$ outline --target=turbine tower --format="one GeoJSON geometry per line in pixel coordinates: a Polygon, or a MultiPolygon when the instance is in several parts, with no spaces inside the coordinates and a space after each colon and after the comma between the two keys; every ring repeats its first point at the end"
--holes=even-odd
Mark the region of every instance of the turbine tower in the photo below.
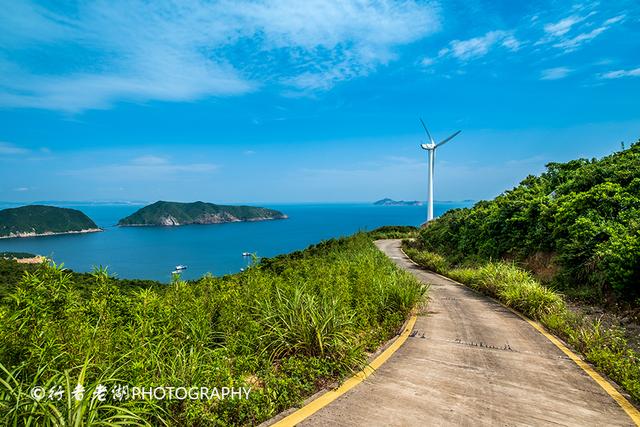
{"type": "Polygon", "coordinates": [[[459,130],[447,138],[436,144],[422,119],[420,120],[428,138],[428,143],[424,144],[421,144],[421,148],[428,151],[428,199],[427,220],[425,224],[432,220],[433,220],[433,200],[434,178],[435,154],[436,149],[449,141],[459,134],[461,131],[459,130]]]}

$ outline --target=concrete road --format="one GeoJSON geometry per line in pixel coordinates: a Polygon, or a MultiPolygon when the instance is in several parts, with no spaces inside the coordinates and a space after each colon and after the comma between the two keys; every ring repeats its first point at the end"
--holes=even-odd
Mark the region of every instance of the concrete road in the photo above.
{"type": "Polygon", "coordinates": [[[415,334],[373,376],[303,422],[303,426],[386,426],[483,425],[518,426],[522,425],[625,426],[634,425],[630,418],[603,389],[556,347],[526,322],[496,303],[446,279],[416,267],[400,252],[400,240],[377,241],[377,246],[399,265],[413,274],[422,282],[431,284],[427,314],[419,317],[414,329],[415,334]]]}

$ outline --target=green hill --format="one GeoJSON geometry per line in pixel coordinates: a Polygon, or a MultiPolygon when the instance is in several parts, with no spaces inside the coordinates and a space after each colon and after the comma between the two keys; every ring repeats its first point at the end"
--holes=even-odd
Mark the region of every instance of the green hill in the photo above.
{"type": "Polygon", "coordinates": [[[513,189],[505,192],[493,200],[479,202],[472,208],[449,211],[421,231],[418,242],[425,250],[437,252],[456,264],[493,259],[515,260],[547,281],[570,292],[600,299],[604,297],[613,298],[617,301],[632,303],[640,298],[640,141],[627,149],[600,159],[580,159],[562,163],[549,163],[546,172],[538,176],[529,176],[513,189]]]}
{"type": "Polygon", "coordinates": [[[388,198],[384,198],[373,203],[374,205],[385,206],[422,206],[423,202],[415,200],[413,201],[409,201],[399,200],[399,201],[388,198]]]}
{"type": "Polygon", "coordinates": [[[119,221],[118,226],[172,226],[192,224],[211,224],[233,222],[270,220],[288,218],[283,213],[275,210],[259,207],[218,205],[204,202],[184,203],[159,201],[138,210],[133,214],[119,221]]]}
{"type": "Polygon", "coordinates": [[[71,233],[95,231],[101,231],[97,225],[88,217],[83,213],[77,210],[50,206],[38,205],[29,205],[24,207],[5,209],[0,211],[0,238],[15,237],[27,237],[41,235],[71,233]]]}

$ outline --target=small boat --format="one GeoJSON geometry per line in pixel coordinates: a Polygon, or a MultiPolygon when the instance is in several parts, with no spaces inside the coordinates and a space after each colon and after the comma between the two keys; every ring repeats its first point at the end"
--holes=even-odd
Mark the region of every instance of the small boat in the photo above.
{"type": "Polygon", "coordinates": [[[183,265],[177,265],[175,268],[176,271],[186,270],[187,268],[187,266],[183,265]]]}
{"type": "Polygon", "coordinates": [[[242,255],[244,257],[248,257],[252,255],[250,252],[243,252],[242,255]]]}
{"type": "Polygon", "coordinates": [[[173,272],[172,270],[172,275],[179,274],[183,273],[182,272],[181,270],[174,270],[173,272]]]}
{"type": "Polygon", "coordinates": [[[246,269],[242,268],[241,267],[240,272],[244,272],[245,270],[246,269]]]}

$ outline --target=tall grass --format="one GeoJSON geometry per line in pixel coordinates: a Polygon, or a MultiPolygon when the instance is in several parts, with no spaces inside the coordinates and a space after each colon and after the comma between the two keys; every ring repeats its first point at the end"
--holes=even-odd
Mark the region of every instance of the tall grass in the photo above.
{"type": "Polygon", "coordinates": [[[0,417],[9,425],[87,425],[99,420],[107,425],[254,425],[303,400],[324,384],[337,380],[363,366],[367,353],[391,337],[426,290],[409,274],[400,270],[378,250],[364,233],[346,239],[327,241],[303,251],[262,261],[240,274],[218,278],[207,276],[193,283],[175,280],[164,288],[153,287],[123,290],[101,267],[94,272],[90,292],[77,290],[75,275],[53,264],[25,273],[0,306],[0,417]],[[252,387],[249,399],[103,402],[90,398],[99,385],[118,386],[252,387]],[[28,395],[32,387],[61,386],[67,397],[79,383],[86,389],[85,400],[42,400],[37,402],[28,395]]]}
{"type": "Polygon", "coordinates": [[[448,275],[455,280],[467,284],[473,288],[498,299],[506,305],[534,319],[541,320],[547,315],[566,310],[565,304],[561,296],[549,288],[541,284],[527,272],[510,263],[500,262],[489,262],[476,268],[456,268],[448,270],[448,275]]]}
{"type": "Polygon", "coordinates": [[[621,329],[614,327],[605,328],[598,318],[594,320],[568,308],[563,298],[560,294],[538,282],[531,274],[512,263],[491,261],[466,267],[456,267],[445,257],[436,253],[424,251],[406,242],[402,247],[408,256],[423,267],[447,276],[472,288],[497,299],[506,305],[540,322],[584,355],[586,359],[619,384],[636,400],[640,402],[640,355],[629,346],[621,329]]]}
{"type": "Polygon", "coordinates": [[[368,232],[369,237],[374,240],[385,239],[399,239],[412,238],[417,236],[419,231],[418,227],[410,226],[382,226],[368,232]]]}
{"type": "Polygon", "coordinates": [[[87,360],[84,365],[61,372],[50,368],[48,364],[41,366],[30,381],[26,381],[21,370],[24,366],[19,366],[10,371],[0,363],[0,373],[3,377],[0,381],[0,408],[5,425],[22,426],[77,426],[94,425],[117,426],[121,425],[134,426],[145,426],[152,425],[144,419],[146,414],[155,413],[153,419],[160,425],[165,423],[161,416],[162,408],[154,402],[134,405],[128,402],[121,402],[117,405],[102,401],[93,395],[98,386],[110,387],[123,381],[115,377],[116,372],[105,373],[91,381],[87,381],[86,375],[91,363],[87,360]],[[35,399],[31,392],[36,387],[42,387],[45,398],[35,399]],[[83,387],[84,395],[77,399],[71,393],[79,385],[83,387]],[[51,399],[47,396],[53,392],[51,399]]]}
{"type": "Polygon", "coordinates": [[[351,353],[353,343],[352,335],[356,331],[353,313],[349,310],[345,310],[345,305],[334,299],[305,292],[303,288],[293,288],[287,292],[277,289],[275,298],[271,300],[266,300],[260,303],[260,323],[266,331],[261,337],[272,360],[295,354],[324,358],[330,355],[340,355],[340,360],[346,362],[347,366],[357,366],[364,361],[356,357],[362,356],[362,352],[351,353]]]}
{"type": "Polygon", "coordinates": [[[446,258],[434,252],[424,251],[419,250],[411,246],[405,245],[404,244],[403,249],[408,256],[415,262],[423,267],[440,274],[447,274],[450,270],[451,266],[446,258]]]}

